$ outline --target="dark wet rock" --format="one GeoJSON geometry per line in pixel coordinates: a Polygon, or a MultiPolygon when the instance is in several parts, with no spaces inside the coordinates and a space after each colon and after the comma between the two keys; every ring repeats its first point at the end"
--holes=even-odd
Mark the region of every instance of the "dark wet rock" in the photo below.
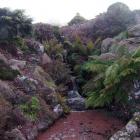
{"type": "Polygon", "coordinates": [[[71,109],[76,110],[84,110],[85,108],[85,99],[79,94],[77,90],[72,90],[68,92],[68,97],[67,101],[68,107],[69,105],[71,109]]]}
{"type": "Polygon", "coordinates": [[[72,98],[81,97],[81,96],[77,91],[73,90],[72,90],[68,92],[68,98],[72,98]]]}
{"type": "Polygon", "coordinates": [[[83,110],[85,110],[85,99],[81,97],[77,97],[75,98],[71,98],[67,100],[68,104],[69,105],[71,109],[76,110],[80,110],[78,111],[83,110]]]}
{"type": "Polygon", "coordinates": [[[40,123],[36,126],[38,127],[38,131],[42,131],[46,130],[49,126],[47,122],[43,121],[39,122],[40,123]]]}

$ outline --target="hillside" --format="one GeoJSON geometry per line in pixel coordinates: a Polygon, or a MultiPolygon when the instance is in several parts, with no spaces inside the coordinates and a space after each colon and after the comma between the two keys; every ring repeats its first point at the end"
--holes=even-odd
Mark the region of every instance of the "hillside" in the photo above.
{"type": "Polygon", "coordinates": [[[122,3],[115,3],[108,8],[106,12],[99,15],[95,19],[87,20],[78,14],[70,21],[68,26],[63,27],[59,27],[44,23],[39,23],[33,24],[31,18],[25,15],[24,11],[20,10],[10,10],[6,8],[0,8],[0,140],[34,140],[39,139],[43,140],[47,139],[52,140],[60,139],[67,140],[74,138],[74,140],[81,140],[84,135],[86,140],[98,139],[101,140],[121,140],[140,139],[140,10],[131,11],[128,6],[122,3]],[[71,135],[62,133],[63,131],[68,131],[71,135]],[[68,126],[69,130],[64,129],[68,126]]]}

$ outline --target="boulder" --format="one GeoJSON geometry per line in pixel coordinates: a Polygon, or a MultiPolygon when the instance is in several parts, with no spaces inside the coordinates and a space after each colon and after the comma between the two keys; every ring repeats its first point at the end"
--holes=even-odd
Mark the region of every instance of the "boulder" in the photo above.
{"type": "Polygon", "coordinates": [[[15,70],[25,69],[24,68],[26,64],[26,61],[18,60],[14,59],[10,59],[9,62],[10,67],[15,70]]]}
{"type": "Polygon", "coordinates": [[[113,53],[104,53],[100,55],[97,59],[104,61],[114,60],[118,57],[113,53]]]}
{"type": "Polygon", "coordinates": [[[140,139],[140,137],[137,137],[137,133],[139,133],[139,129],[140,129],[138,125],[140,122],[140,112],[136,112],[136,114],[135,112],[132,118],[126,125],[126,126],[114,134],[109,140],[133,140],[131,139],[135,140],[133,139],[136,138],[140,139]]]}
{"type": "Polygon", "coordinates": [[[41,61],[42,65],[45,65],[52,62],[51,58],[45,53],[44,53],[41,58],[41,61]]]}
{"type": "Polygon", "coordinates": [[[32,54],[34,52],[41,54],[39,53],[44,53],[44,47],[40,42],[36,41],[33,39],[25,39],[26,44],[28,47],[30,51],[31,49],[32,54]]]}
{"type": "Polygon", "coordinates": [[[81,97],[81,95],[76,91],[72,90],[68,92],[68,98],[72,98],[81,97]]]}
{"type": "Polygon", "coordinates": [[[85,110],[85,99],[81,97],[75,97],[77,98],[72,98],[67,100],[67,102],[71,109],[74,110],[80,111],[85,110]]]}
{"type": "Polygon", "coordinates": [[[54,90],[56,86],[55,85],[55,84],[49,74],[44,71],[40,66],[39,66],[35,67],[35,68],[32,74],[34,78],[38,81],[39,81],[40,85],[42,85],[42,87],[47,88],[54,90]]]}
{"type": "Polygon", "coordinates": [[[140,37],[140,24],[138,24],[128,29],[128,35],[131,37],[140,37]]]}
{"type": "Polygon", "coordinates": [[[53,110],[57,115],[57,116],[61,116],[63,113],[63,107],[59,104],[55,106],[53,110]]]}
{"type": "Polygon", "coordinates": [[[109,52],[109,50],[112,45],[115,41],[113,38],[107,38],[103,40],[101,46],[101,53],[105,53],[109,52]]]}
{"type": "Polygon", "coordinates": [[[34,78],[30,78],[25,76],[20,76],[22,77],[18,76],[17,80],[19,85],[22,87],[24,91],[30,95],[31,94],[35,94],[37,91],[37,87],[38,83],[37,80],[32,79],[34,78]]]}
{"type": "Polygon", "coordinates": [[[68,105],[71,109],[80,111],[81,110],[85,110],[85,100],[78,92],[78,91],[73,90],[69,92],[68,91],[68,96],[67,103],[68,105]]]}
{"type": "Polygon", "coordinates": [[[114,54],[119,55],[119,53],[124,53],[128,54],[128,51],[130,53],[135,51],[136,49],[140,48],[140,37],[134,37],[136,38],[131,38],[120,40],[122,41],[114,42],[110,48],[110,50],[108,50],[112,53],[116,53],[114,54]]]}
{"type": "Polygon", "coordinates": [[[140,47],[140,37],[136,37],[138,38],[130,38],[123,40],[117,44],[120,46],[122,46],[127,47],[127,48],[129,52],[133,52],[134,51],[140,47]]]}

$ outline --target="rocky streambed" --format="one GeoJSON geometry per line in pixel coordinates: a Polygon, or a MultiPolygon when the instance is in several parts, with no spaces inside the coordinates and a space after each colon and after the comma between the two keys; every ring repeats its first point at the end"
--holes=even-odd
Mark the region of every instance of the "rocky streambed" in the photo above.
{"type": "Polygon", "coordinates": [[[112,116],[105,111],[103,110],[95,110],[91,111],[75,111],[71,112],[68,116],[64,117],[59,120],[45,132],[40,134],[36,140],[106,140],[110,137],[117,131],[121,129],[125,124],[120,120],[112,116]]]}

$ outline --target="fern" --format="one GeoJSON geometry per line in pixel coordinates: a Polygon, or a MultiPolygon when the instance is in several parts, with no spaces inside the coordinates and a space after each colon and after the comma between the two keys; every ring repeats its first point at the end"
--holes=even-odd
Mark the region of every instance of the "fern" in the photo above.
{"type": "Polygon", "coordinates": [[[98,60],[92,61],[94,60],[90,61],[83,65],[83,70],[89,72],[93,73],[92,74],[91,78],[89,79],[83,87],[83,89],[84,93],[88,96],[87,99],[86,105],[88,106],[97,107],[101,107],[112,104],[121,104],[123,105],[128,103],[129,92],[128,94],[129,89],[127,88],[131,88],[133,83],[133,80],[138,79],[138,75],[140,70],[140,50],[137,50],[129,56],[124,55],[117,60],[116,60],[112,63],[97,61],[98,60]],[[96,73],[96,75],[93,74],[96,73]]]}

